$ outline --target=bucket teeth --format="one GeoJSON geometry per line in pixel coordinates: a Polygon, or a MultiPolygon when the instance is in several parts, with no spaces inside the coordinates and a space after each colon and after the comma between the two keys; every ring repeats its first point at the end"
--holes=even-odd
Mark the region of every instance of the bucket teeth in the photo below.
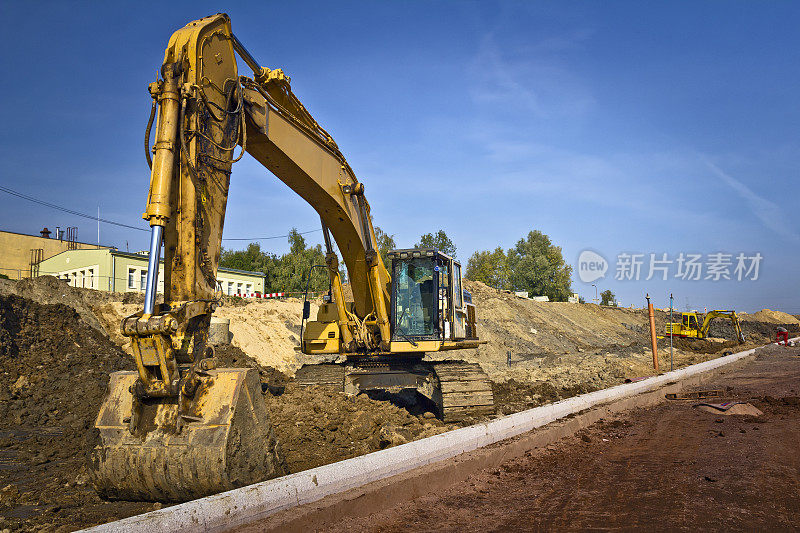
{"type": "Polygon", "coordinates": [[[144,400],[139,407],[137,428],[131,433],[130,423],[134,401],[129,389],[139,375],[135,372],[118,372],[111,374],[108,395],[101,408],[96,421],[90,455],[90,469],[96,490],[104,498],[113,499],[178,502],[193,499],[258,482],[282,474],[269,417],[261,396],[261,386],[258,372],[253,369],[219,369],[209,371],[211,384],[198,388],[191,414],[180,414],[181,425],[175,424],[179,416],[176,399],[158,399],[144,400]]]}

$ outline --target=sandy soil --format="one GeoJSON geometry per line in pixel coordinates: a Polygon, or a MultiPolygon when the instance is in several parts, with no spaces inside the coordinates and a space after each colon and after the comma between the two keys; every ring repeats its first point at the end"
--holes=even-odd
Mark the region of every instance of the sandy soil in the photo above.
{"type": "Polygon", "coordinates": [[[337,524],[329,531],[404,531],[615,530],[796,530],[800,525],[800,507],[796,501],[800,486],[800,458],[795,447],[800,435],[800,349],[769,347],[759,352],[757,359],[742,369],[732,370],[702,388],[726,390],[727,401],[747,401],[765,413],[761,416],[725,416],[696,409],[692,401],[666,402],[654,408],[637,410],[624,417],[601,421],[585,431],[492,470],[482,472],[440,494],[426,496],[400,506],[337,524]]]}

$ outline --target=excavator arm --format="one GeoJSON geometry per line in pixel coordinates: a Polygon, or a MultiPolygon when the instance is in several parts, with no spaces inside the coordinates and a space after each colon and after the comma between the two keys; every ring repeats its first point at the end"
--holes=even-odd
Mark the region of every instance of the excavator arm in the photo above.
{"type": "Polygon", "coordinates": [[[737,341],[741,344],[745,342],[744,334],[743,334],[738,317],[734,311],[730,310],[714,310],[707,313],[699,330],[700,333],[699,338],[707,338],[709,331],[711,322],[716,318],[729,318],[735,331],[737,341]]]}

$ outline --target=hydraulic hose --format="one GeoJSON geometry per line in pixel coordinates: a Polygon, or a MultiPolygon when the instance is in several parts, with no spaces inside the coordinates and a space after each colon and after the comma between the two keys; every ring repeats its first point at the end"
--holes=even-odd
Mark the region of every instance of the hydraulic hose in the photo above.
{"type": "Polygon", "coordinates": [[[149,167],[152,171],[152,161],[150,144],[150,140],[151,130],[154,120],[157,108],[157,104],[156,100],[153,100],[149,117],[145,133],[144,143],[145,153],[146,159],[149,167]]]}

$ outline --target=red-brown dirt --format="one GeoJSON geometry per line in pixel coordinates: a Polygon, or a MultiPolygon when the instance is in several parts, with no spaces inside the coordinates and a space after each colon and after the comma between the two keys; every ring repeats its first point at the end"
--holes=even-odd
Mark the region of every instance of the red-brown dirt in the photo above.
{"type": "Polygon", "coordinates": [[[760,351],[757,359],[740,369],[727,371],[704,387],[724,389],[728,400],[750,402],[765,413],[757,417],[726,416],[700,411],[692,401],[667,401],[655,407],[637,410],[613,420],[604,420],[578,434],[489,471],[484,471],[442,493],[429,495],[390,509],[376,509],[373,515],[336,524],[330,531],[401,531],[632,530],[797,530],[800,526],[800,456],[797,452],[800,428],[800,349],[771,346],[760,351]]]}

